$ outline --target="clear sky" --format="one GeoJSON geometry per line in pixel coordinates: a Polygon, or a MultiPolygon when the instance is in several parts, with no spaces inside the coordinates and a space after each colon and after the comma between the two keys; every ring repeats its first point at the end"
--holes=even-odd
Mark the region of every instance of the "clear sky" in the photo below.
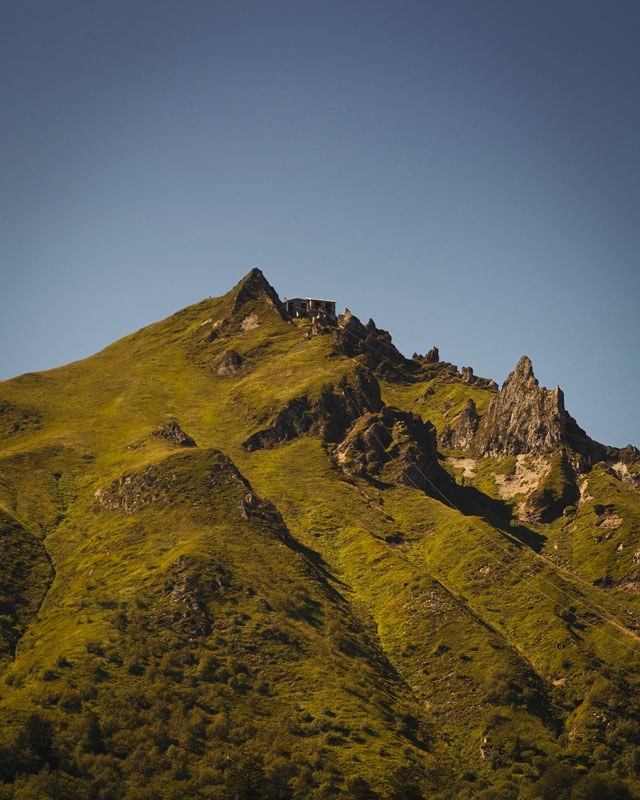
{"type": "Polygon", "coordinates": [[[62,364],[91,354],[118,338],[201,298],[223,294],[254,266],[260,266],[279,294],[329,297],[388,330],[406,355],[438,345],[442,358],[502,382],[523,353],[529,355],[542,385],[563,387],[568,409],[592,436],[609,444],[640,443],[638,344],[640,331],[640,2],[620,0],[420,0],[286,0],[0,0],[0,112],[2,116],[0,202],[0,378],[62,364]]]}

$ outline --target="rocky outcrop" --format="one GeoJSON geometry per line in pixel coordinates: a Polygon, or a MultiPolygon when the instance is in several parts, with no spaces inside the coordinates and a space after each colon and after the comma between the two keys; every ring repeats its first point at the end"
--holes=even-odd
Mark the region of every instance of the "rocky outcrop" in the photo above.
{"type": "Polygon", "coordinates": [[[546,453],[565,447],[585,457],[585,463],[592,463],[604,457],[606,449],[589,438],[565,409],[563,392],[558,387],[552,391],[540,386],[533,372],[531,361],[527,356],[522,356],[514,371],[505,381],[499,394],[495,397],[481,421],[472,448],[476,455],[498,457],[531,453],[546,453]]]}
{"type": "Polygon", "coordinates": [[[254,268],[237,284],[232,291],[229,311],[229,315],[236,315],[244,306],[257,300],[262,299],[285,320],[289,318],[276,291],[269,283],[260,269],[254,268]]]}
{"type": "Polygon", "coordinates": [[[479,419],[474,401],[469,398],[464,408],[455,420],[453,426],[447,426],[438,437],[438,445],[441,447],[462,450],[470,450],[477,431],[479,423],[479,419]]]}
{"type": "Polygon", "coordinates": [[[166,479],[160,479],[157,467],[151,466],[140,473],[127,474],[115,480],[106,489],[98,488],[95,494],[96,503],[101,507],[113,511],[123,510],[127,515],[134,513],[144,507],[157,503],[168,504],[170,485],[166,479]]]}
{"type": "Polygon", "coordinates": [[[495,381],[491,379],[480,377],[475,375],[471,367],[462,367],[461,372],[461,378],[462,382],[482,388],[497,389],[497,385],[495,381]]]}
{"type": "Polygon", "coordinates": [[[427,353],[424,358],[424,361],[428,363],[438,363],[440,359],[439,358],[439,352],[438,348],[434,345],[427,353]]]}
{"type": "Polygon", "coordinates": [[[202,322],[192,334],[200,347],[237,333],[252,330],[260,325],[265,313],[275,312],[284,320],[290,320],[278,295],[259,269],[254,268],[236,285],[226,297],[226,301],[219,312],[202,322]]]}
{"type": "Polygon", "coordinates": [[[367,413],[352,426],[344,440],[334,448],[332,455],[334,462],[346,474],[352,477],[361,477],[409,486],[425,491],[430,491],[435,483],[441,482],[442,474],[437,462],[437,455],[434,426],[412,414],[385,407],[378,413],[367,413]]]}
{"type": "Polygon", "coordinates": [[[640,450],[629,443],[626,447],[622,447],[615,451],[622,464],[633,465],[631,464],[640,465],[640,450]]]}
{"type": "Polygon", "coordinates": [[[165,616],[170,625],[193,640],[212,633],[211,616],[208,605],[221,586],[221,580],[225,588],[229,586],[229,580],[223,572],[221,576],[214,574],[215,566],[200,558],[183,556],[177,558],[170,566],[164,581],[166,608],[165,616]]]}
{"type": "Polygon", "coordinates": [[[541,477],[534,490],[530,493],[521,509],[521,517],[526,520],[545,523],[549,523],[561,515],[565,508],[574,504],[578,501],[580,494],[576,481],[575,471],[568,457],[566,450],[563,448],[552,455],[549,461],[549,468],[541,477]]]}
{"type": "Polygon", "coordinates": [[[153,464],[139,472],[127,473],[112,481],[108,486],[98,488],[95,495],[97,507],[112,511],[122,511],[127,514],[133,514],[145,507],[156,504],[165,505],[172,503],[188,503],[191,496],[197,493],[204,502],[211,492],[229,491],[244,493],[252,489],[230,459],[217,449],[185,452],[167,457],[157,465],[153,464]]]}
{"type": "Polygon", "coordinates": [[[233,375],[241,371],[245,365],[245,361],[235,350],[231,349],[220,354],[213,364],[212,371],[219,376],[228,376],[233,375]]]}
{"type": "Polygon", "coordinates": [[[196,444],[193,438],[184,432],[176,421],[170,421],[164,425],[161,429],[154,431],[151,435],[155,438],[160,438],[165,440],[174,445],[181,447],[195,447],[196,444]]]}
{"type": "Polygon", "coordinates": [[[344,313],[338,317],[336,332],[336,352],[353,358],[358,357],[367,367],[373,371],[381,367],[393,371],[400,367],[410,368],[411,364],[396,348],[392,343],[390,334],[386,330],[378,329],[371,318],[365,326],[347,308],[344,313]]]}
{"type": "Polygon", "coordinates": [[[327,387],[314,399],[304,396],[293,398],[280,410],[267,427],[255,433],[244,442],[243,446],[250,451],[272,447],[308,432],[318,432],[326,442],[337,442],[341,440],[350,424],[365,413],[372,410],[377,411],[382,408],[379,384],[366,370],[359,369],[336,385],[327,387]]]}

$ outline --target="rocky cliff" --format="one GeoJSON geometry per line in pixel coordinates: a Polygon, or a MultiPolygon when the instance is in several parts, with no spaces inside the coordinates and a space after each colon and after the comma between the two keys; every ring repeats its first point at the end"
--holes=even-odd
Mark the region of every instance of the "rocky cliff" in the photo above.
{"type": "Polygon", "coordinates": [[[559,387],[549,390],[540,386],[534,375],[531,360],[524,355],[505,381],[499,394],[495,397],[480,424],[472,445],[473,452],[479,456],[513,456],[532,453],[548,453],[565,446],[586,457],[590,463],[605,456],[605,448],[590,439],[565,409],[563,393],[559,387]]]}

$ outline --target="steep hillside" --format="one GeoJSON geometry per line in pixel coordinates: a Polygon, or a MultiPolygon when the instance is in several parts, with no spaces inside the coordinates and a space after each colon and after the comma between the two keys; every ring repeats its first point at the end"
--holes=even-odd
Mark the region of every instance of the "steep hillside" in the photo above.
{"type": "Polygon", "coordinates": [[[201,302],[123,339],[87,360],[0,383],[0,729],[0,798],[152,798],[389,798],[627,798],[640,791],[640,454],[632,447],[616,450],[592,441],[565,410],[562,392],[540,387],[525,356],[500,391],[494,382],[439,360],[437,349],[408,360],[396,350],[388,333],[349,314],[292,320],[259,270],[253,270],[226,296],[201,302]]]}

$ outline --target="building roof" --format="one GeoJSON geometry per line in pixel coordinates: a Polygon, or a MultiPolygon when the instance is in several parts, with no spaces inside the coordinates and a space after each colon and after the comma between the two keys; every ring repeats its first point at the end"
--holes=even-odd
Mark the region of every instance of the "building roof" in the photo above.
{"type": "Polygon", "coordinates": [[[285,303],[295,300],[311,300],[329,303],[335,303],[336,301],[331,299],[327,299],[312,297],[292,297],[284,300],[285,303]]]}

